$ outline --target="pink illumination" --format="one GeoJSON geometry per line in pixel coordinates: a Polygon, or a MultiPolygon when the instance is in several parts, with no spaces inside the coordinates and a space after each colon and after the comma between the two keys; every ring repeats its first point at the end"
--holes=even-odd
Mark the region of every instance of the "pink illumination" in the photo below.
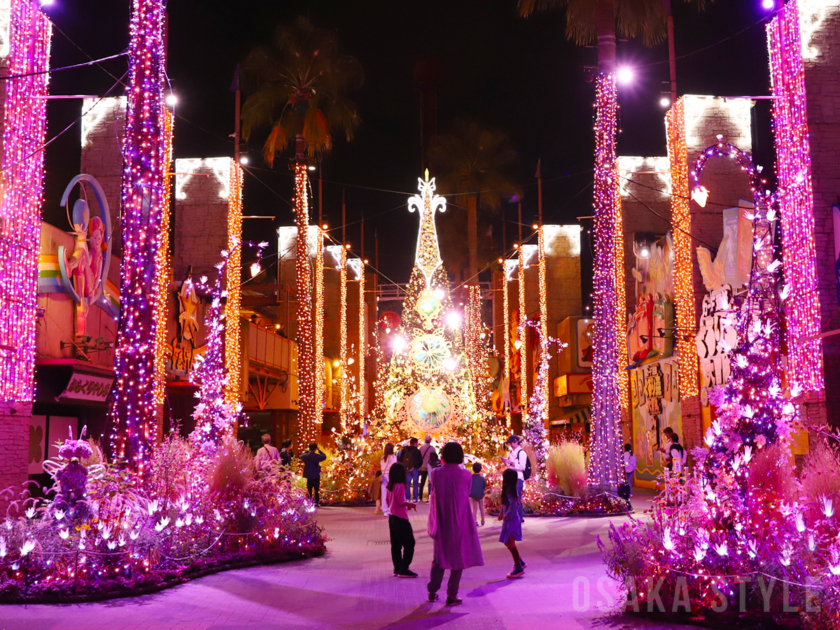
{"type": "Polygon", "coordinates": [[[40,216],[43,195],[44,153],[42,149],[46,131],[46,100],[49,78],[48,74],[51,28],[49,21],[35,5],[27,0],[11,0],[10,43],[7,71],[9,75],[28,75],[21,78],[4,82],[6,93],[2,163],[3,179],[0,207],[0,283],[0,403],[32,402],[34,395],[34,375],[40,216]]]}
{"type": "MultiPolygon", "coordinates": [[[[593,279],[595,328],[593,347],[592,455],[590,465],[590,480],[597,485],[615,487],[619,483],[623,448],[618,364],[619,360],[619,342],[617,332],[618,305],[616,233],[621,234],[619,190],[617,176],[616,143],[617,129],[617,93],[615,76],[602,74],[597,78],[595,131],[596,140],[594,191],[594,275],[593,279]]],[[[626,314],[620,313],[622,321],[626,314]]]]}
{"type": "Polygon", "coordinates": [[[112,456],[125,462],[142,477],[151,452],[156,427],[155,406],[155,342],[157,323],[154,317],[156,286],[154,273],[162,211],[164,169],[166,164],[164,110],[164,56],[163,35],[164,13],[162,0],[133,0],[130,29],[131,39],[129,50],[129,79],[123,152],[124,156],[121,225],[124,247],[121,269],[121,308],[115,364],[117,376],[110,410],[112,456]]]}
{"type": "Polygon", "coordinates": [[[798,384],[804,392],[822,390],[824,386],[820,307],[817,281],[810,149],[798,8],[797,1],[792,1],[779,11],[767,27],[772,89],[775,97],[773,109],[777,158],[778,200],[782,225],[783,256],[786,282],[790,288],[790,297],[787,301],[788,375],[791,386],[798,384]]]}

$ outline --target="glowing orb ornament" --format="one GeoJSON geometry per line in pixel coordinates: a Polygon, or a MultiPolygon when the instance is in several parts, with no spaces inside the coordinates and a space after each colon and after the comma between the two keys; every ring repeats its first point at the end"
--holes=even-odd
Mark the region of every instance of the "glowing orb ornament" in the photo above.
{"type": "Polygon", "coordinates": [[[426,289],[419,296],[416,304],[415,309],[423,320],[425,325],[429,325],[431,321],[439,314],[442,308],[441,302],[432,290],[426,289]]]}
{"type": "Polygon", "coordinates": [[[421,432],[434,434],[441,430],[449,421],[452,416],[452,407],[451,402],[442,388],[424,387],[415,394],[408,400],[407,409],[409,417],[421,432]]]}
{"type": "Polygon", "coordinates": [[[413,341],[412,346],[411,357],[415,364],[415,367],[420,371],[428,374],[438,372],[443,368],[445,362],[450,356],[450,351],[448,342],[441,336],[428,334],[418,337],[413,341]]]}

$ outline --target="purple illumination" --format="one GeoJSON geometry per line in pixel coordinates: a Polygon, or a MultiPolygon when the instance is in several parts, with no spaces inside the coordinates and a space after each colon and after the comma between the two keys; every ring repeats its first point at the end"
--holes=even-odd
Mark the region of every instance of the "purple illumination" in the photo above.
{"type": "Polygon", "coordinates": [[[775,5],[775,4],[774,0],[762,0],[761,4],[762,8],[768,11],[774,9],[775,5]]]}
{"type": "Polygon", "coordinates": [[[595,242],[593,287],[595,328],[593,342],[592,454],[589,473],[591,482],[600,486],[615,487],[619,483],[623,448],[618,364],[619,358],[618,350],[617,321],[625,317],[624,313],[618,313],[617,300],[617,265],[615,239],[621,232],[616,153],[617,119],[617,98],[616,81],[613,75],[601,75],[597,78],[595,131],[596,139],[594,197],[594,238],[595,242]]]}
{"type": "Polygon", "coordinates": [[[31,403],[34,395],[34,377],[40,213],[43,197],[43,146],[46,129],[46,100],[49,78],[48,72],[51,26],[48,20],[35,5],[26,0],[12,0],[10,16],[10,42],[7,73],[13,75],[28,75],[13,81],[5,81],[6,98],[4,120],[3,187],[0,205],[0,314],[0,404],[31,403]]]}
{"type": "Polygon", "coordinates": [[[164,10],[162,0],[133,0],[130,30],[129,79],[123,152],[124,158],[121,225],[124,247],[121,269],[121,314],[118,332],[115,365],[117,376],[110,411],[112,429],[111,442],[113,457],[124,461],[142,477],[149,457],[156,427],[155,398],[155,340],[157,324],[154,315],[156,285],[154,272],[162,210],[164,167],[166,163],[163,94],[165,59],[163,41],[164,10]]]}
{"type": "Polygon", "coordinates": [[[775,97],[773,109],[777,158],[778,197],[782,226],[783,257],[786,271],[785,280],[790,290],[790,298],[787,302],[788,362],[789,379],[804,391],[818,391],[824,388],[823,359],[820,304],[817,281],[815,233],[810,149],[798,8],[797,2],[789,2],[767,26],[772,88],[775,97]]]}
{"type": "Polygon", "coordinates": [[[634,78],[634,73],[632,69],[628,67],[623,67],[618,69],[617,74],[617,79],[619,83],[626,84],[632,82],[634,78]]]}

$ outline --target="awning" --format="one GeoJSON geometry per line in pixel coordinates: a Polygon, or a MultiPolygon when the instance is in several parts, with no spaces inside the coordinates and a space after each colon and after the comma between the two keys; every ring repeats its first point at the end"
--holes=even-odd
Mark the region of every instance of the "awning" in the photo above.
{"type": "Polygon", "coordinates": [[[591,415],[591,407],[583,407],[581,408],[572,408],[565,411],[557,418],[550,419],[549,424],[553,427],[558,427],[589,422],[591,415]]]}

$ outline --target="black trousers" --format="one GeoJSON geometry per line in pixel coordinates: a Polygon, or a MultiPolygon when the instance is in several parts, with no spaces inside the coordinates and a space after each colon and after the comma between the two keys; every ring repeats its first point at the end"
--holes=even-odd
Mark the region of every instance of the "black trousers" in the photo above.
{"type": "Polygon", "coordinates": [[[395,573],[403,573],[408,570],[413,559],[415,547],[415,540],[412,527],[408,520],[391,514],[389,517],[389,524],[391,547],[391,554],[395,573]]]}
{"type": "Polygon", "coordinates": [[[313,498],[314,493],[314,501],[316,505],[320,505],[320,478],[316,479],[307,479],[307,493],[309,498],[313,498]]]}
{"type": "Polygon", "coordinates": [[[423,496],[424,489],[428,476],[428,470],[424,470],[420,469],[419,493],[419,499],[422,500],[423,496]]]}

